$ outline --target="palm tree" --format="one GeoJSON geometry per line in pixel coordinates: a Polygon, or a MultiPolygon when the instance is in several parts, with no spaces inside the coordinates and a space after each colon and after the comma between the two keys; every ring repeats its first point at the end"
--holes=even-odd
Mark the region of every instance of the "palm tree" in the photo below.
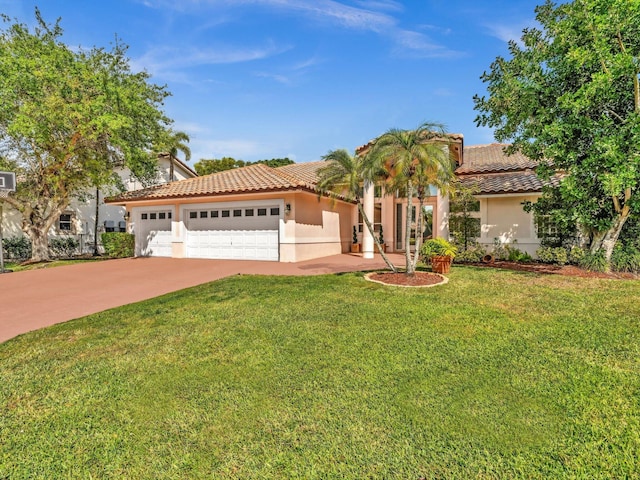
{"type": "Polygon", "coordinates": [[[174,161],[177,157],[178,151],[182,152],[185,157],[185,161],[189,161],[191,157],[191,151],[187,144],[190,140],[190,137],[184,132],[171,130],[168,132],[167,147],[170,164],[169,177],[169,181],[174,181],[174,161]]]}
{"type": "Polygon", "coordinates": [[[359,211],[385,262],[391,271],[395,273],[397,269],[389,260],[380,244],[379,239],[375,234],[373,225],[364,210],[360,193],[360,187],[363,181],[365,180],[363,176],[364,172],[363,168],[365,164],[361,157],[350,155],[345,149],[338,149],[330,152],[322,158],[327,164],[318,170],[318,186],[321,192],[329,195],[334,198],[339,194],[355,201],[359,211]]]}
{"type": "Polygon", "coordinates": [[[443,190],[454,180],[453,165],[446,145],[447,137],[443,125],[426,122],[414,130],[391,129],[376,140],[367,155],[366,161],[368,165],[365,170],[371,172],[383,168],[387,175],[387,190],[403,192],[407,199],[406,213],[405,246],[406,272],[409,276],[414,274],[418,259],[422,238],[421,232],[423,220],[423,202],[428,193],[429,185],[433,185],[443,190]],[[413,258],[410,251],[411,239],[411,225],[413,221],[412,209],[414,196],[418,199],[419,205],[417,212],[415,239],[415,250],[413,258]]]}

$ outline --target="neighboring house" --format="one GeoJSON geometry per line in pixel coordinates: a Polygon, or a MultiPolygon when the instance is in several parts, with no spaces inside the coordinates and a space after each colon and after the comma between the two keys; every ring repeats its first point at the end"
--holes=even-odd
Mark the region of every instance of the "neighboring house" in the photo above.
{"type": "MultiPolygon", "coordinates": [[[[124,206],[129,214],[128,230],[136,235],[136,255],[184,258],[245,259],[296,262],[350,251],[354,225],[361,243],[366,233],[356,205],[344,198],[332,199],[320,194],[317,188],[317,172],[325,162],[311,162],[274,168],[258,164],[131,192],[109,199],[107,203],[124,206]]],[[[517,241],[519,248],[533,254],[539,245],[532,214],[523,211],[522,204],[526,200],[535,201],[541,193],[542,184],[533,171],[536,164],[520,155],[505,156],[502,145],[496,144],[463,148],[463,135],[451,135],[449,148],[458,166],[456,172],[464,184],[478,186],[478,211],[474,214],[478,219],[480,234],[477,241],[491,247],[496,239],[503,244],[517,241]]],[[[404,250],[406,199],[392,195],[385,195],[377,186],[364,193],[365,210],[370,209],[377,236],[382,229],[387,252],[399,252],[404,250]]],[[[433,188],[424,205],[427,221],[422,237],[449,236],[449,200],[433,188]]]]}
{"type": "MultiPolygon", "coordinates": [[[[54,226],[49,233],[50,238],[61,236],[67,237],[71,236],[77,239],[82,253],[90,252],[93,246],[96,210],[96,191],[88,191],[83,198],[74,198],[68,208],[62,213],[54,226]]],[[[98,209],[98,234],[108,231],[126,231],[125,208],[115,205],[109,205],[104,202],[105,192],[99,192],[98,209]]],[[[158,176],[156,180],[157,185],[169,182],[169,172],[173,162],[173,180],[178,181],[196,177],[196,172],[183,162],[178,159],[167,154],[159,154],[158,159],[158,176]]],[[[21,223],[21,214],[5,203],[3,225],[3,236],[7,238],[13,236],[22,236],[21,223]]],[[[126,192],[141,189],[143,185],[133,177],[128,169],[123,169],[116,172],[120,177],[126,192]]]]}
{"type": "MultiPolygon", "coordinates": [[[[536,162],[519,153],[508,156],[503,151],[509,145],[494,143],[493,144],[464,147],[463,162],[455,171],[463,185],[474,188],[475,198],[479,201],[471,216],[477,218],[478,242],[489,249],[497,243],[508,244],[516,242],[519,249],[533,255],[540,244],[538,228],[553,228],[542,219],[535,219],[534,215],[523,210],[523,204],[528,201],[535,202],[540,196],[544,182],[537,177],[535,172],[536,162]]],[[[558,186],[559,177],[555,176],[550,180],[553,185],[558,186]]]]}

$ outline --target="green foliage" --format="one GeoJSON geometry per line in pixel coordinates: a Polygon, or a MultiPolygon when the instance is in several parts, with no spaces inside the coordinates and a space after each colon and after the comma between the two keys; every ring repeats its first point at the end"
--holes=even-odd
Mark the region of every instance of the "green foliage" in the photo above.
{"type": "Polygon", "coordinates": [[[231,157],[224,157],[220,159],[202,159],[195,163],[194,168],[198,175],[202,176],[245,166],[247,164],[242,160],[237,160],[231,157]]]}
{"type": "Polygon", "coordinates": [[[357,244],[358,242],[358,237],[357,230],[356,226],[353,226],[352,242],[353,244],[357,244]]]}
{"type": "Polygon", "coordinates": [[[273,168],[275,168],[296,163],[294,161],[288,158],[277,158],[260,160],[253,162],[249,161],[237,160],[231,157],[224,157],[220,159],[202,159],[194,164],[194,168],[199,175],[205,175],[256,164],[264,164],[273,168]]]}
{"type": "Polygon", "coordinates": [[[636,273],[640,272],[640,249],[634,246],[618,244],[614,249],[611,261],[611,266],[614,271],[625,272],[631,272],[636,273]]]}
{"type": "Polygon", "coordinates": [[[569,254],[564,247],[554,247],[544,246],[536,249],[536,255],[541,262],[560,265],[564,265],[569,262],[569,254]]]}
{"type": "Polygon", "coordinates": [[[46,260],[48,256],[47,233],[54,221],[67,206],[72,197],[87,189],[112,185],[114,167],[128,167],[133,175],[145,183],[156,177],[157,158],[150,153],[162,138],[170,121],[162,111],[163,100],[169,95],[165,88],[149,83],[148,73],[131,71],[126,47],[117,40],[110,51],[100,48],[71,48],[62,42],[62,30],[59,24],[46,24],[36,8],[36,26],[33,30],[24,24],[11,22],[7,17],[3,18],[6,27],[0,33],[0,156],[5,158],[4,165],[17,173],[18,182],[16,194],[5,200],[20,212],[26,221],[23,227],[25,234],[32,239],[32,260],[46,260]]]}
{"type": "Polygon", "coordinates": [[[445,256],[455,258],[458,251],[457,247],[442,237],[435,237],[424,242],[421,248],[421,255],[425,258],[429,258],[433,256],[445,256]]]}
{"type": "Polygon", "coordinates": [[[507,251],[507,260],[514,262],[528,262],[532,260],[532,257],[527,253],[522,251],[516,247],[512,245],[506,245],[505,248],[507,251]]]}
{"type": "Polygon", "coordinates": [[[133,257],[135,253],[135,235],[123,232],[108,232],[100,234],[105,253],[108,257],[115,258],[120,258],[133,257]]]}
{"type": "Polygon", "coordinates": [[[61,258],[70,258],[78,253],[79,241],[75,237],[69,236],[59,236],[52,238],[49,242],[49,247],[54,257],[61,258]]]}
{"type": "Polygon", "coordinates": [[[479,212],[480,208],[479,202],[473,195],[476,189],[472,188],[467,188],[461,185],[456,185],[451,193],[449,226],[450,234],[454,239],[456,243],[466,249],[469,245],[475,243],[477,238],[481,236],[480,225],[480,219],[471,215],[472,212],[479,212]]]}
{"type": "Polygon", "coordinates": [[[3,238],[2,243],[6,258],[18,260],[23,260],[28,259],[31,255],[31,243],[27,237],[23,236],[14,236],[7,238],[3,238]]]}
{"type": "Polygon", "coordinates": [[[468,243],[466,249],[458,245],[458,252],[455,257],[455,261],[461,263],[469,262],[470,263],[476,263],[482,261],[483,257],[487,254],[487,250],[480,244],[476,242],[468,243]]]}
{"type": "Polygon", "coordinates": [[[579,264],[579,266],[588,270],[599,272],[603,272],[607,271],[609,264],[606,258],[605,254],[603,250],[599,250],[594,253],[590,252],[586,252],[579,264]]]}
{"type": "Polygon", "coordinates": [[[568,254],[568,263],[575,265],[580,265],[586,255],[587,251],[579,246],[574,245],[570,247],[568,254]]]}
{"type": "Polygon", "coordinates": [[[536,8],[536,19],[541,28],[525,28],[520,42],[509,41],[509,58],[498,57],[482,77],[487,86],[488,96],[474,96],[475,108],[479,113],[476,119],[477,124],[493,128],[495,137],[499,141],[512,142],[512,148],[541,163],[537,174],[547,180],[558,170],[565,176],[553,194],[561,202],[561,207],[551,212],[556,222],[569,226],[576,223],[591,236],[594,248],[606,247],[605,256],[611,253],[610,247],[630,213],[637,212],[640,206],[640,169],[637,164],[640,147],[640,28],[640,2],[636,0],[575,0],[562,3],[547,2],[536,8]]]}

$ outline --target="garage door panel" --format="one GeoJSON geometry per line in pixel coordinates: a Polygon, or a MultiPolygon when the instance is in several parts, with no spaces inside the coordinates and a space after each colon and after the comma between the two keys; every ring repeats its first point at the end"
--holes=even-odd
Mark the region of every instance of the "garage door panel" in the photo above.
{"type": "Polygon", "coordinates": [[[238,207],[223,207],[202,208],[185,212],[187,232],[186,239],[186,255],[191,258],[279,260],[279,215],[280,211],[277,206],[263,207],[248,206],[238,207]]]}
{"type": "Polygon", "coordinates": [[[138,237],[140,244],[140,249],[139,254],[143,256],[164,257],[172,257],[171,211],[156,211],[154,212],[144,212],[140,214],[138,225],[135,227],[138,232],[138,237]]]}

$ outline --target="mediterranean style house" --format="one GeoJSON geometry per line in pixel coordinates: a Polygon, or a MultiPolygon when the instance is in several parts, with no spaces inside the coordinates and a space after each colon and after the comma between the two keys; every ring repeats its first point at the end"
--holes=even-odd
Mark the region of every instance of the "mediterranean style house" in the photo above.
{"type": "MultiPolygon", "coordinates": [[[[98,211],[98,235],[103,232],[114,231],[126,231],[125,207],[104,203],[105,193],[92,191],[82,198],[73,199],[67,210],[61,214],[56,223],[49,233],[50,238],[61,237],[72,237],[77,239],[80,253],[90,252],[95,237],[96,211],[98,211]]],[[[158,173],[155,183],[159,185],[174,181],[179,181],[198,176],[185,162],[167,154],[159,154],[158,159],[158,173]]],[[[3,233],[5,238],[13,236],[22,236],[21,223],[21,214],[7,205],[4,210],[3,233]]],[[[119,176],[126,191],[134,191],[142,188],[142,184],[133,177],[128,169],[123,169],[116,172],[119,176]]]]}
{"type": "MultiPolygon", "coordinates": [[[[310,162],[274,168],[258,164],[128,192],[107,200],[107,204],[126,208],[127,230],[135,235],[136,255],[185,258],[238,259],[296,262],[343,253],[350,251],[354,230],[365,258],[373,258],[374,240],[363,226],[356,205],[344,197],[332,199],[319,193],[317,171],[325,162],[310,162]]],[[[534,201],[540,196],[543,184],[534,174],[535,163],[520,155],[506,156],[503,150],[505,145],[496,144],[464,147],[462,135],[449,135],[448,148],[457,165],[456,173],[463,183],[476,189],[477,208],[471,214],[477,221],[477,241],[485,245],[517,242],[519,248],[533,254],[540,243],[533,216],[522,209],[523,201],[534,201]]],[[[379,187],[372,186],[364,190],[363,201],[365,211],[374,224],[377,235],[382,236],[387,252],[403,251],[404,246],[406,199],[393,195],[385,195],[379,187]]],[[[450,201],[433,187],[424,207],[427,220],[422,236],[449,237],[450,201]]]]}

